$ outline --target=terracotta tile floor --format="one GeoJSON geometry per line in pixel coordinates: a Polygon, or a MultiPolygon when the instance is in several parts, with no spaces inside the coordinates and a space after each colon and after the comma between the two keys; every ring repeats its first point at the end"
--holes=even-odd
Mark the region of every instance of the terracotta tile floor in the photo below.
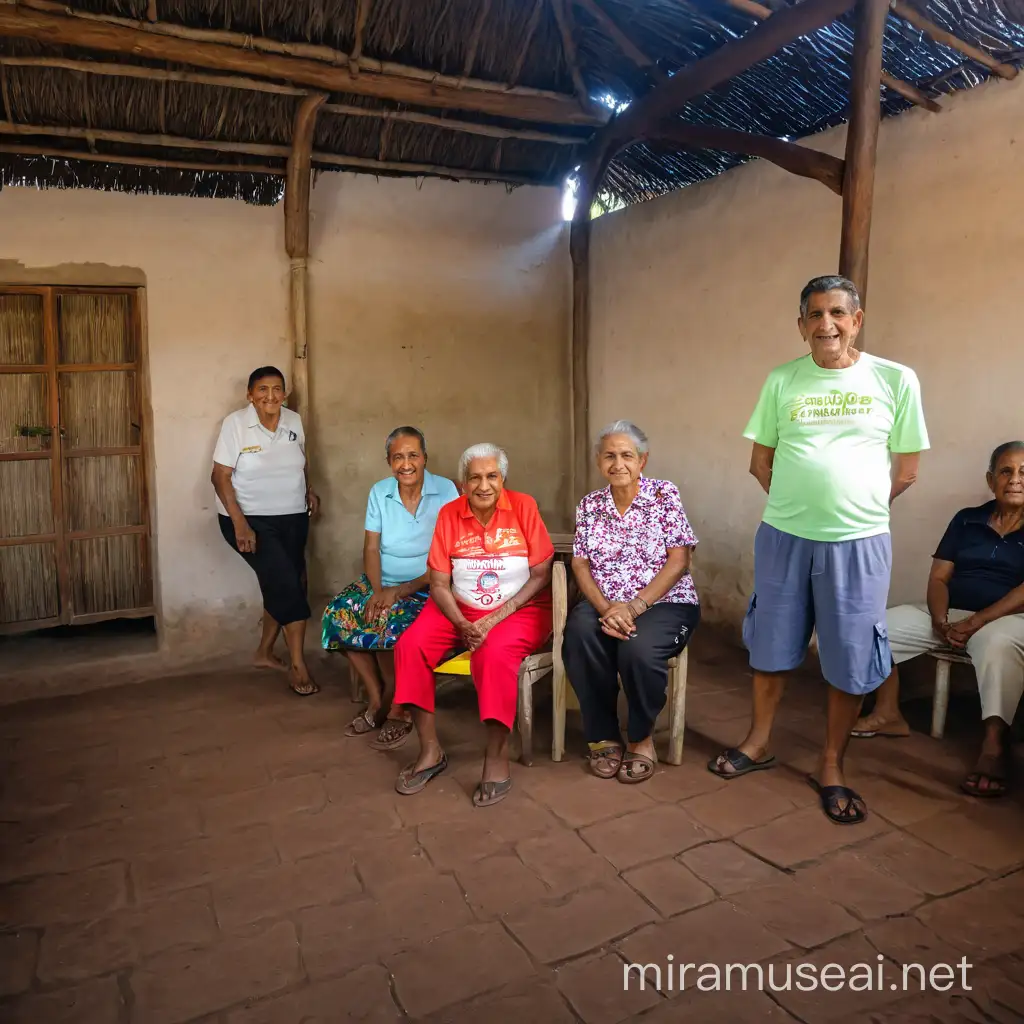
{"type": "MultiPolygon", "coordinates": [[[[822,726],[820,689],[810,676],[793,681],[776,739],[781,768],[727,785],[703,769],[709,755],[744,732],[748,679],[743,657],[707,632],[692,656],[685,763],[636,788],[597,780],[583,772],[578,724],[572,720],[566,761],[552,764],[543,706],[534,768],[515,766],[513,795],[499,807],[477,811],[471,804],[480,736],[471,689],[450,689],[439,698],[451,769],[416,798],[398,797],[391,784],[414,747],[383,755],[341,733],[354,712],[338,661],[318,666],[324,692],[309,700],[291,696],[280,678],[253,671],[181,678],[7,708],[0,729],[0,1020],[14,1024],[331,1024],[345,1021],[526,1022],[708,1022],[1024,1021],[1024,810],[1018,796],[995,804],[972,803],[955,788],[977,735],[971,696],[951,706],[949,739],[937,743],[919,730],[908,741],[854,741],[849,772],[873,811],[864,827],[839,827],[825,821],[803,779],[822,726]],[[685,992],[623,989],[626,962],[684,963],[772,965],[777,984],[796,963],[882,966],[887,982],[868,991],[740,991],[701,992],[691,972],[685,992]],[[905,964],[959,963],[964,955],[972,965],[965,992],[960,974],[947,990],[890,990],[905,964]]],[[[918,727],[927,725],[928,702],[909,706],[918,727]]]]}

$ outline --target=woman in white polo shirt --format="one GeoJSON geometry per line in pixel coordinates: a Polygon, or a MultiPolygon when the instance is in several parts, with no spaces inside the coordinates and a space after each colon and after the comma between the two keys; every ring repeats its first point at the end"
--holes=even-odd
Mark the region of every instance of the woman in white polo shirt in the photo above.
{"type": "Polygon", "coordinates": [[[215,449],[212,481],[216,492],[220,528],[225,539],[256,572],[263,599],[264,611],[261,641],[253,663],[261,667],[285,668],[272,650],[283,628],[291,663],[289,672],[291,690],[300,695],[310,695],[320,690],[311,677],[303,656],[303,642],[310,609],[307,599],[305,553],[310,517],[318,511],[319,499],[308,483],[304,433],[300,416],[282,405],[287,397],[283,372],[272,366],[262,366],[250,375],[247,391],[248,406],[225,417],[215,449]]]}

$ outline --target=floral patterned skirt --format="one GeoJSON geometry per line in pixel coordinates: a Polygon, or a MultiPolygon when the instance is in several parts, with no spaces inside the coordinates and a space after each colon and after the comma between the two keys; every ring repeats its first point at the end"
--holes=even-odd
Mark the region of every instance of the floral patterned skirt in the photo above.
{"type": "Polygon", "coordinates": [[[365,573],[335,597],[324,611],[322,622],[322,646],[324,650],[336,650],[351,649],[373,651],[391,650],[403,632],[411,625],[425,605],[429,592],[425,590],[398,601],[383,618],[367,624],[363,616],[365,608],[374,592],[365,573]]]}

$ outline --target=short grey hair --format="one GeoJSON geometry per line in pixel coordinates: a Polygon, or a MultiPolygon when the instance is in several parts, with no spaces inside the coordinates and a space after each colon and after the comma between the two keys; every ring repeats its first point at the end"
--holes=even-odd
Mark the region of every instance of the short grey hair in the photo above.
{"type": "Polygon", "coordinates": [[[470,464],[474,459],[493,458],[497,460],[498,468],[503,480],[507,478],[509,463],[507,453],[497,445],[485,442],[473,445],[465,450],[459,460],[458,467],[458,480],[465,482],[470,464]]]}
{"type": "Polygon", "coordinates": [[[629,420],[620,419],[609,424],[600,432],[595,447],[599,451],[604,440],[609,436],[616,434],[622,434],[628,436],[636,448],[638,455],[643,455],[649,452],[649,443],[647,435],[635,424],[629,420]]]}
{"type": "Polygon", "coordinates": [[[406,425],[398,427],[391,431],[386,440],[385,444],[386,458],[390,460],[390,449],[392,444],[401,437],[410,437],[418,439],[423,455],[427,456],[427,448],[425,438],[421,430],[415,427],[406,425]]]}
{"type": "Polygon", "coordinates": [[[825,293],[838,290],[846,293],[849,298],[852,312],[857,312],[861,307],[861,301],[859,293],[854,283],[845,277],[837,275],[830,275],[813,278],[802,290],[800,298],[800,318],[806,318],[809,304],[809,300],[812,295],[825,293]]]}
{"type": "Polygon", "coordinates": [[[994,474],[1000,461],[1004,455],[1020,451],[1024,451],[1024,441],[1018,440],[1015,440],[1002,443],[994,449],[990,457],[988,471],[989,474],[994,474]]]}

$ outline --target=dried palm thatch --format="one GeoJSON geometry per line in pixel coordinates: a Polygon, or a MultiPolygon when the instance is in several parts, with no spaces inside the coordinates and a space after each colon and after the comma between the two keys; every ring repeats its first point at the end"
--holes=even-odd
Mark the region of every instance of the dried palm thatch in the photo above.
{"type": "MultiPolygon", "coordinates": [[[[235,34],[253,51],[292,43],[291,52],[369,74],[398,65],[457,83],[474,80],[571,96],[582,83],[586,101],[610,115],[672,74],[750,30],[758,18],[793,1],[750,0],[73,0],[72,12],[167,25],[235,34]]],[[[0,95],[5,125],[0,133],[0,182],[236,198],[261,205],[279,202],[293,117],[304,88],[265,77],[244,87],[225,85],[224,76],[197,67],[0,36],[0,95]]],[[[573,172],[592,128],[581,124],[556,125],[335,91],[317,119],[313,165],[320,172],[352,158],[360,170],[389,174],[433,174],[517,183],[561,183],[573,172]]],[[[853,34],[847,18],[798,41],[682,110],[685,119],[785,139],[802,138],[845,120],[853,34]]],[[[905,19],[890,13],[884,53],[885,71],[931,98],[979,84],[993,72],[989,66],[931,38],[905,19]]],[[[712,176],[745,159],[724,153],[635,145],[617,158],[607,174],[608,202],[631,204],[712,176]]],[[[913,0],[931,21],[998,61],[1016,65],[1024,54],[1024,0],[913,0]]],[[[881,94],[884,115],[906,110],[911,102],[888,87],[881,94]]],[[[22,0],[33,11],[46,0],[22,0]]]]}

